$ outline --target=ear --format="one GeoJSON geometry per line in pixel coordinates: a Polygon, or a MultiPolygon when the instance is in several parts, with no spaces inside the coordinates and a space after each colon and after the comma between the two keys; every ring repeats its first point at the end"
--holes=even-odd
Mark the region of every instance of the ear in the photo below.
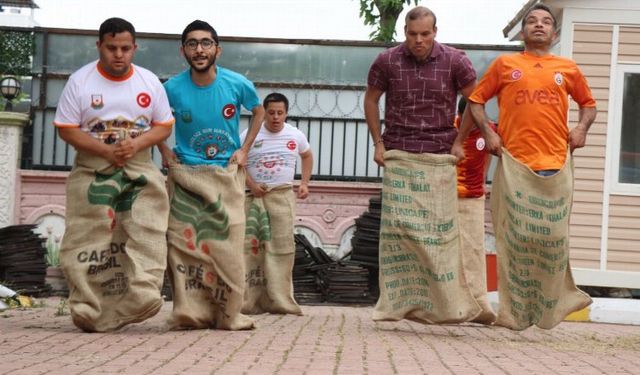
{"type": "Polygon", "coordinates": [[[222,53],[222,47],[218,46],[214,47],[216,48],[216,58],[220,57],[222,53]]]}
{"type": "Polygon", "coordinates": [[[97,40],[96,43],[96,48],[99,49],[101,44],[100,40],[97,40]]]}
{"type": "Polygon", "coordinates": [[[179,47],[179,51],[181,55],[181,56],[185,57],[185,51],[183,46],[182,45],[179,47]]]}
{"type": "Polygon", "coordinates": [[[437,26],[434,26],[433,28],[434,32],[434,38],[437,34],[438,29],[437,26]]]}

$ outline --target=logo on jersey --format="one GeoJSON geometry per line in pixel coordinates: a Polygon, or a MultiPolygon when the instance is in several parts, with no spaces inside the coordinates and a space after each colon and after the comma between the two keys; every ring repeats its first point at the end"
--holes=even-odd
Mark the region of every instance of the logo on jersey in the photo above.
{"type": "Polygon", "coordinates": [[[218,146],[214,144],[210,145],[207,145],[205,151],[205,155],[207,159],[213,159],[218,152],[218,146]]]}
{"type": "Polygon", "coordinates": [[[554,76],[554,80],[555,82],[558,86],[562,85],[563,81],[563,77],[561,73],[559,72],[555,72],[554,76]]]}
{"type": "Polygon", "coordinates": [[[511,79],[515,81],[519,80],[522,76],[522,72],[520,70],[516,69],[511,72],[511,79]]]}
{"type": "Polygon", "coordinates": [[[183,122],[188,123],[192,122],[192,116],[190,111],[189,110],[185,110],[181,112],[181,118],[183,122]]]}
{"type": "Polygon", "coordinates": [[[260,141],[255,141],[253,145],[253,148],[261,148],[263,144],[263,140],[258,140],[260,141]]]}
{"type": "Polygon", "coordinates": [[[543,67],[540,63],[536,63],[534,66],[534,68],[542,69],[543,67]]]}
{"type": "Polygon", "coordinates": [[[287,142],[286,147],[290,150],[292,151],[295,150],[297,145],[295,141],[293,140],[291,140],[287,142]]]}
{"type": "Polygon", "coordinates": [[[481,137],[476,140],[476,149],[480,151],[482,151],[485,147],[485,142],[484,138],[481,137]]]}
{"type": "Polygon", "coordinates": [[[92,108],[97,110],[102,108],[104,104],[103,103],[103,98],[101,94],[92,94],[91,97],[91,106],[92,108]]]}
{"type": "Polygon", "coordinates": [[[236,112],[236,108],[235,105],[231,104],[228,104],[223,107],[222,112],[223,117],[228,120],[234,116],[236,112]]]}
{"type": "Polygon", "coordinates": [[[143,108],[147,108],[151,103],[151,98],[149,94],[143,92],[139,94],[138,94],[136,98],[136,101],[139,106],[143,108]]]}

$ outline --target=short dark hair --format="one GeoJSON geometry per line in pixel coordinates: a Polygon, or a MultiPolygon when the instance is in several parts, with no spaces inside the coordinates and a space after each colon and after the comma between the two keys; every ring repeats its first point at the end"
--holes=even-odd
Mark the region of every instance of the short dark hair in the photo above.
{"type": "Polygon", "coordinates": [[[289,107],[289,102],[286,96],[280,93],[274,92],[275,93],[268,94],[263,101],[263,107],[266,109],[269,103],[273,103],[282,102],[285,104],[285,109],[288,113],[289,107]]]}
{"type": "Polygon", "coordinates": [[[423,6],[417,6],[412,9],[406,14],[405,19],[405,26],[409,21],[413,21],[425,17],[433,17],[433,27],[435,28],[437,20],[435,13],[428,8],[423,6]]]}
{"type": "Polygon", "coordinates": [[[525,24],[528,17],[531,12],[537,10],[542,10],[548,12],[551,16],[553,20],[553,24],[554,30],[555,32],[557,29],[557,22],[556,18],[549,7],[544,4],[541,3],[537,3],[530,7],[526,12],[524,16],[521,21],[521,28],[524,29],[525,24]]]}
{"type": "Polygon", "coordinates": [[[215,29],[208,23],[204,21],[199,20],[195,20],[185,27],[182,33],[181,39],[181,43],[184,45],[187,36],[190,32],[200,30],[210,32],[211,36],[217,45],[219,44],[219,40],[218,35],[215,29]]]}
{"type": "Polygon", "coordinates": [[[113,38],[117,33],[128,32],[132,35],[134,43],[136,38],[136,34],[134,26],[129,22],[121,18],[114,17],[106,20],[100,25],[99,32],[99,41],[102,42],[105,35],[110,34],[113,38]]]}
{"type": "Polygon", "coordinates": [[[458,103],[457,111],[461,116],[466,108],[467,102],[468,101],[464,98],[466,97],[461,97],[458,103]]]}

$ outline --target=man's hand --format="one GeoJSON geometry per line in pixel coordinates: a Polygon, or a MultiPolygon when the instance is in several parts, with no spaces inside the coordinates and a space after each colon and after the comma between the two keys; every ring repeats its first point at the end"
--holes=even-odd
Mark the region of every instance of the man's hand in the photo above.
{"type": "Polygon", "coordinates": [[[160,151],[162,159],[162,165],[164,168],[168,168],[171,163],[177,163],[179,162],[177,157],[174,151],[167,147],[163,147],[165,148],[160,148],[160,151]]]}
{"type": "Polygon", "coordinates": [[[268,191],[268,186],[265,184],[259,184],[253,183],[248,185],[251,192],[254,197],[259,198],[264,196],[268,191]]]}
{"type": "Polygon", "coordinates": [[[123,168],[127,161],[120,157],[116,154],[117,147],[115,144],[107,145],[105,143],[105,152],[101,153],[101,156],[105,158],[110,164],[117,168],[121,168],[122,166],[123,168]]]}
{"type": "Polygon", "coordinates": [[[457,141],[453,143],[451,150],[451,154],[456,157],[457,164],[465,158],[464,149],[463,145],[457,141]]]}
{"type": "Polygon", "coordinates": [[[575,149],[584,147],[586,143],[586,139],[587,131],[583,126],[578,125],[569,132],[568,138],[568,142],[570,147],[570,151],[573,152],[575,149]]]}
{"type": "Polygon", "coordinates": [[[485,142],[486,151],[501,158],[502,148],[503,146],[502,141],[498,134],[494,131],[492,129],[488,128],[487,132],[483,135],[485,142]]]}
{"type": "Polygon", "coordinates": [[[374,160],[380,167],[384,167],[385,165],[383,156],[386,151],[386,149],[382,141],[375,144],[374,160]]]}
{"type": "Polygon", "coordinates": [[[123,164],[127,161],[134,157],[138,152],[138,147],[136,142],[130,138],[122,140],[116,144],[115,148],[115,152],[114,152],[116,156],[123,164]]]}
{"type": "Polygon", "coordinates": [[[307,183],[301,183],[298,188],[297,194],[297,198],[300,199],[305,199],[308,197],[309,193],[309,191],[307,183]]]}
{"type": "Polygon", "coordinates": [[[240,148],[233,153],[230,159],[230,163],[234,162],[243,167],[246,165],[247,159],[247,153],[244,149],[240,148]]]}

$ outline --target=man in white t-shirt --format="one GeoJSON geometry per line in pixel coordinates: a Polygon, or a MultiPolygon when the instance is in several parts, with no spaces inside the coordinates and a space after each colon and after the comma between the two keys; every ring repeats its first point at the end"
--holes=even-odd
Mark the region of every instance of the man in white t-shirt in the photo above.
{"type": "MultiPolygon", "coordinates": [[[[313,164],[313,159],[310,146],[304,134],[298,129],[285,122],[288,114],[288,99],[280,93],[271,93],[264,99],[263,104],[265,111],[265,121],[253,144],[248,156],[247,171],[247,185],[254,197],[262,197],[272,188],[283,185],[292,185],[294,178],[298,155],[301,160],[301,180],[297,194],[297,198],[304,199],[308,196],[308,185],[313,164]]],[[[241,135],[241,142],[243,142],[248,130],[244,130],[241,135]]]]}
{"type": "Polygon", "coordinates": [[[66,227],[60,254],[61,265],[68,281],[70,292],[69,301],[74,324],[85,331],[113,331],[127,324],[142,321],[156,314],[162,306],[160,291],[167,257],[166,236],[169,208],[164,178],[151,159],[151,147],[169,137],[174,121],[166,94],[158,78],[152,72],[131,63],[136,49],[134,26],[123,18],[109,18],[101,24],[97,44],[100,59],[84,66],[71,75],[60,96],[54,121],[60,137],[78,151],[67,182],[66,195],[66,227]]]}
{"type": "MultiPolygon", "coordinates": [[[[313,158],[309,143],[301,131],[285,122],[288,112],[288,99],[280,93],[271,93],[264,100],[265,120],[248,154],[246,183],[249,190],[245,204],[247,221],[245,239],[245,252],[246,280],[243,312],[251,314],[267,312],[301,314],[301,310],[293,298],[292,273],[295,251],[294,235],[295,199],[293,192],[293,183],[298,156],[301,160],[301,179],[296,196],[300,199],[305,199],[309,193],[308,187],[313,163],[313,158]]],[[[246,131],[241,134],[242,141],[246,135],[246,131]]]]}

